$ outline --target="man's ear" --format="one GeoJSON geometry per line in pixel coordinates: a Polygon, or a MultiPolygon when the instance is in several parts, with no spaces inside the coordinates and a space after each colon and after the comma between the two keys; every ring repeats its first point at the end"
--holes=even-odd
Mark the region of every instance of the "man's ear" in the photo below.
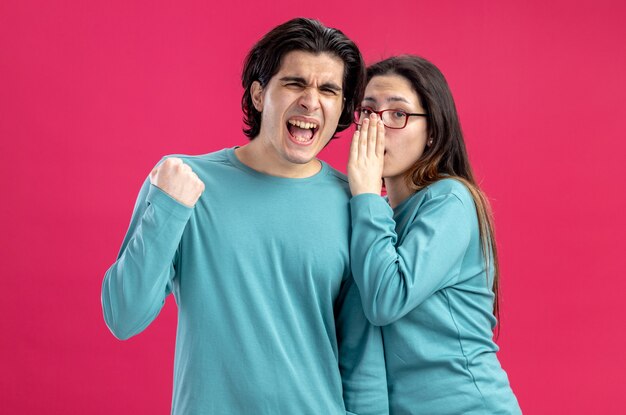
{"type": "Polygon", "coordinates": [[[250,91],[253,104],[255,108],[258,112],[262,112],[263,108],[263,100],[264,90],[261,85],[259,81],[254,81],[250,87],[250,91]]]}

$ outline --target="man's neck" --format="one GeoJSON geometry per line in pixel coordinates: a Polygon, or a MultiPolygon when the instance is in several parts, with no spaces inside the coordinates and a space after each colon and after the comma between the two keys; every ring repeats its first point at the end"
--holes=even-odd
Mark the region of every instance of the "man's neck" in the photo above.
{"type": "Polygon", "coordinates": [[[321,169],[321,163],[318,159],[314,159],[305,164],[292,163],[279,157],[270,149],[266,148],[260,140],[255,139],[244,146],[240,147],[235,150],[235,154],[239,161],[251,168],[262,173],[273,176],[289,178],[303,178],[310,177],[318,173],[321,169]]]}

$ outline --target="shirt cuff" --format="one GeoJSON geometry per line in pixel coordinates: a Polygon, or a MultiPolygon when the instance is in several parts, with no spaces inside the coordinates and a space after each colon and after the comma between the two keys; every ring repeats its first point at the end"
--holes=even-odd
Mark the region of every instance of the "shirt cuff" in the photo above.
{"type": "Polygon", "coordinates": [[[364,218],[379,217],[380,215],[393,217],[393,211],[385,199],[379,195],[371,193],[362,193],[351,198],[350,201],[351,214],[353,221],[358,218],[364,218]]]}
{"type": "Polygon", "coordinates": [[[179,219],[186,221],[189,219],[193,210],[193,207],[189,207],[179,202],[156,186],[151,183],[146,200],[149,204],[153,204],[166,212],[179,219]]]}

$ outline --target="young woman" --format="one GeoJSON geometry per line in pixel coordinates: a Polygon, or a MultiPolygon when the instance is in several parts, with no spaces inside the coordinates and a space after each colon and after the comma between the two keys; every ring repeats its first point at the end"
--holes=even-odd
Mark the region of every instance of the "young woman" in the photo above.
{"type": "Polygon", "coordinates": [[[498,311],[498,263],[491,216],[487,200],[476,185],[468,159],[454,102],[445,78],[433,64],[418,56],[400,56],[387,59],[368,68],[368,82],[361,107],[357,109],[357,122],[360,126],[352,141],[348,171],[352,200],[351,265],[366,315],[373,324],[383,326],[390,408],[392,414],[518,414],[520,408],[496,356],[498,348],[492,339],[498,311]],[[383,180],[387,195],[386,199],[380,196],[383,180]]]}

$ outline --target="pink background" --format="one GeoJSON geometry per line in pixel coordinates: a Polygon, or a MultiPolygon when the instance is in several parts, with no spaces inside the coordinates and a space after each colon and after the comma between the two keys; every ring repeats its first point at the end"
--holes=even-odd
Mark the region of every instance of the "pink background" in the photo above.
{"type": "MultiPolygon", "coordinates": [[[[474,167],[494,206],[502,268],[503,314],[499,356],[526,414],[622,413],[626,411],[625,294],[624,261],[625,159],[626,7],[620,1],[477,1],[348,2],[319,0],[304,6],[283,0],[262,7],[260,2],[236,0],[221,3],[158,1],[57,1],[3,0],[0,4],[0,203],[3,298],[0,302],[0,412],[8,414],[169,414],[177,308],[171,296],[158,319],[142,334],[126,342],[117,341],[107,330],[101,314],[100,291],[103,274],[117,255],[140,184],[159,157],[171,153],[204,153],[242,143],[239,74],[245,53],[259,37],[275,25],[298,15],[314,17],[341,29],[358,43],[369,63],[399,52],[419,53],[436,63],[447,77],[456,99],[474,167]]],[[[344,172],[350,134],[344,134],[321,155],[344,172]]]]}

